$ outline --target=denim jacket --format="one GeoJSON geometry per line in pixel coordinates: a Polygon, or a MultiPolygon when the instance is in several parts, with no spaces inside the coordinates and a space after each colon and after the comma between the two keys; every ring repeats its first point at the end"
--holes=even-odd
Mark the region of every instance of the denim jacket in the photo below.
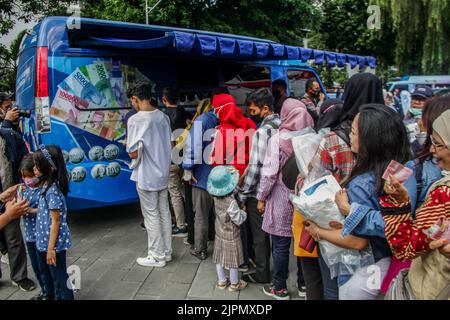
{"type": "MultiPolygon", "coordinates": [[[[385,223],[379,210],[379,204],[377,198],[377,210],[374,210],[371,205],[364,205],[361,201],[355,202],[351,201],[351,208],[350,213],[345,222],[342,235],[344,237],[353,232],[370,236],[385,237],[385,223]]],[[[423,165],[422,178],[423,189],[420,194],[417,194],[417,182],[416,178],[417,162],[418,161],[414,160],[407,163],[406,167],[413,169],[414,173],[404,184],[410,196],[411,206],[413,209],[413,213],[415,213],[416,209],[422,205],[425,199],[427,193],[431,185],[442,177],[441,171],[437,165],[430,160],[425,161],[423,165]]],[[[364,188],[368,188],[367,184],[364,188]]]]}
{"type": "Polygon", "coordinates": [[[213,129],[219,124],[218,120],[212,111],[200,115],[196,120],[195,120],[189,133],[189,137],[187,141],[183,159],[182,168],[186,170],[191,170],[198,182],[191,185],[204,190],[207,188],[207,181],[209,174],[212,169],[211,165],[205,162],[204,155],[205,150],[211,142],[210,137],[206,137],[205,134],[208,130],[213,129]]]}
{"type": "Polygon", "coordinates": [[[351,181],[347,189],[351,205],[350,213],[348,217],[346,218],[342,232],[342,236],[345,237],[352,233],[354,233],[366,236],[375,236],[384,238],[384,221],[381,215],[377,192],[375,190],[375,176],[371,173],[367,173],[357,177],[351,181]]]}
{"type": "Polygon", "coordinates": [[[416,178],[417,176],[417,169],[419,171],[418,160],[413,160],[408,162],[405,166],[412,169],[414,173],[405,183],[405,186],[407,189],[410,197],[413,216],[415,216],[415,212],[424,202],[429,189],[433,183],[437,181],[442,178],[441,168],[431,160],[427,160],[423,162],[422,169],[422,189],[419,195],[418,192],[418,182],[416,178]]]}

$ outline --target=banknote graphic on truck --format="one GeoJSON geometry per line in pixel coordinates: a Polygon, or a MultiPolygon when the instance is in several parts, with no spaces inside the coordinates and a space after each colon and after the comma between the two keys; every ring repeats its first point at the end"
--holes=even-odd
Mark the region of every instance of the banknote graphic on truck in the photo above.
{"type": "Polygon", "coordinates": [[[120,61],[115,60],[113,61],[94,61],[93,63],[77,67],[62,82],[58,84],[58,89],[51,107],[51,115],[57,119],[76,127],[111,141],[115,141],[124,136],[125,132],[124,117],[131,106],[127,104],[125,94],[130,85],[140,80],[148,80],[148,78],[144,75],[135,67],[122,64],[120,61]]]}

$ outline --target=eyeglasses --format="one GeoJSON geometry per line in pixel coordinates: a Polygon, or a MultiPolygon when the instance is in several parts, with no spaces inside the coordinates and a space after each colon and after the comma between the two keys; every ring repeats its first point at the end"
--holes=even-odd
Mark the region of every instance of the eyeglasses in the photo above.
{"type": "Polygon", "coordinates": [[[431,143],[434,148],[437,149],[447,148],[446,146],[437,142],[432,138],[431,139],[431,143]]]}

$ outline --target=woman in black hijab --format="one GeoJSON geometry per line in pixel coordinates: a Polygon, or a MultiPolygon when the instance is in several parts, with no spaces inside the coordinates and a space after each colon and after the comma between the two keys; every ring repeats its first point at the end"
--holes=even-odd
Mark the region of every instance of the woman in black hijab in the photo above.
{"type": "Polygon", "coordinates": [[[321,129],[328,128],[333,128],[337,126],[340,122],[340,118],[342,111],[343,105],[343,101],[339,99],[329,99],[324,102],[320,108],[320,112],[319,119],[316,125],[315,129],[318,133],[321,129]]]}
{"type": "Polygon", "coordinates": [[[344,102],[338,125],[331,129],[349,145],[349,137],[352,122],[359,112],[361,106],[367,104],[384,104],[384,100],[382,88],[382,82],[376,75],[369,73],[358,73],[351,77],[349,80],[344,93],[344,102]]]}

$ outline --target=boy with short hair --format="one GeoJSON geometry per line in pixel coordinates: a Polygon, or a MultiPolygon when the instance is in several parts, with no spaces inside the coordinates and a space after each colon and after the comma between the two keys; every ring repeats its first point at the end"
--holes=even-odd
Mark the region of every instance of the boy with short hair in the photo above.
{"type": "Polygon", "coordinates": [[[127,92],[133,106],[138,112],[128,120],[128,130],[127,151],[131,159],[137,159],[137,163],[134,168],[131,177],[136,183],[145,224],[148,235],[148,256],[137,259],[137,263],[142,266],[155,267],[164,267],[166,263],[172,260],[172,249],[171,238],[172,228],[168,197],[168,182],[171,159],[171,134],[169,118],[161,111],[155,108],[156,102],[154,91],[151,83],[142,80],[127,92]]]}

